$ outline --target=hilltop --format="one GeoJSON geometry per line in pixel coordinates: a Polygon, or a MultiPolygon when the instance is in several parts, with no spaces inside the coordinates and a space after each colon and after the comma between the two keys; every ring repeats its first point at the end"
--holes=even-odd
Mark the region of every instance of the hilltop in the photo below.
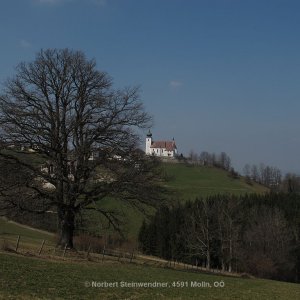
{"type": "Polygon", "coordinates": [[[190,199],[192,200],[198,197],[204,197],[216,194],[231,194],[240,195],[248,193],[264,193],[268,191],[268,188],[253,182],[251,184],[247,183],[244,177],[240,176],[237,178],[232,177],[229,172],[219,168],[179,163],[163,163],[163,168],[167,177],[167,181],[166,186],[177,195],[178,199],[190,199]]]}

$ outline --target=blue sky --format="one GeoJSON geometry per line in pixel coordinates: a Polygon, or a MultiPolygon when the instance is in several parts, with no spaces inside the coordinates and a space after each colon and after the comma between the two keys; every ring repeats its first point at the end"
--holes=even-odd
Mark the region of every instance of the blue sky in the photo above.
{"type": "Polygon", "coordinates": [[[285,172],[291,171],[300,173],[299,155],[300,151],[300,100],[300,1],[280,0],[135,0],[2,0],[0,8],[0,82],[15,73],[14,68],[19,62],[33,60],[36,52],[43,48],[70,48],[84,51],[88,58],[95,58],[100,69],[108,72],[114,79],[115,87],[141,85],[141,97],[147,110],[154,118],[153,134],[155,139],[175,139],[180,152],[188,154],[190,150],[197,152],[206,151],[218,153],[224,150],[232,159],[233,165],[239,170],[247,163],[263,163],[278,167],[285,172]]]}

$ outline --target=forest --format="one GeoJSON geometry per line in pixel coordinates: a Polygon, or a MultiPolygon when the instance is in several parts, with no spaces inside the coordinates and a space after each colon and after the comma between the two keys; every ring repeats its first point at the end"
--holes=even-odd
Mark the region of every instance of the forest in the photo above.
{"type": "Polygon", "coordinates": [[[241,196],[227,195],[217,195],[184,203],[174,202],[171,206],[162,206],[148,222],[144,221],[139,234],[140,249],[146,254],[158,256],[170,260],[201,266],[207,268],[222,269],[223,271],[245,273],[264,278],[295,282],[299,282],[300,252],[299,238],[300,234],[300,195],[295,193],[269,193],[264,195],[250,194],[241,196]]]}

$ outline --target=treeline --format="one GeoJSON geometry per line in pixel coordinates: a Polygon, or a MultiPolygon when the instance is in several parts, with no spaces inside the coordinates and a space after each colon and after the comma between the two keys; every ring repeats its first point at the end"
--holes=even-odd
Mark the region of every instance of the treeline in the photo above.
{"type": "Polygon", "coordinates": [[[210,153],[206,151],[204,151],[199,154],[193,151],[190,151],[188,158],[189,161],[193,163],[205,166],[212,166],[224,169],[228,171],[231,170],[231,160],[229,156],[224,152],[219,153],[221,154],[210,153]]]}
{"type": "Polygon", "coordinates": [[[262,163],[258,165],[252,164],[254,165],[246,164],[243,169],[243,174],[246,178],[247,181],[251,180],[258,183],[266,186],[273,189],[278,189],[280,186],[282,179],[282,174],[280,170],[276,167],[269,166],[262,163]]]}
{"type": "Polygon", "coordinates": [[[250,273],[256,276],[280,280],[299,282],[300,258],[300,248],[299,244],[300,230],[300,196],[296,194],[278,194],[273,193],[266,195],[249,195],[241,196],[219,195],[182,204],[178,203],[172,207],[161,207],[148,223],[144,222],[139,233],[139,241],[141,250],[146,254],[159,256],[166,259],[204,266],[208,269],[217,268],[231,272],[234,271],[250,273]]]}
{"type": "Polygon", "coordinates": [[[287,173],[282,181],[281,186],[281,190],[290,193],[300,193],[300,176],[293,173],[287,173]]]}
{"type": "Polygon", "coordinates": [[[252,164],[254,165],[246,164],[243,169],[243,174],[248,182],[249,183],[253,181],[266,186],[275,191],[279,192],[296,193],[300,193],[300,176],[293,173],[288,173],[283,176],[281,171],[279,168],[266,165],[262,163],[258,165],[252,164]]]}

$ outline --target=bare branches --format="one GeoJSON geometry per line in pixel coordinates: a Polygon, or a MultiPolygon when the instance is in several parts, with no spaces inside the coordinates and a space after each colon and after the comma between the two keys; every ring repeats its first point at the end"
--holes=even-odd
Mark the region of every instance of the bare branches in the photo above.
{"type": "MultiPolygon", "coordinates": [[[[154,203],[157,199],[155,188],[158,174],[153,172],[154,164],[144,159],[142,155],[135,155],[138,141],[137,128],[144,128],[150,125],[151,119],[144,111],[140,98],[138,88],[126,88],[122,90],[112,90],[112,81],[108,74],[97,70],[95,61],[86,59],[84,53],[68,50],[49,49],[40,51],[33,62],[19,64],[15,77],[7,81],[5,92],[0,98],[0,123],[1,141],[6,149],[10,146],[10,151],[0,151],[0,156],[31,172],[33,181],[25,185],[26,189],[31,191],[33,196],[51,200],[51,205],[56,207],[61,218],[70,218],[64,224],[72,222],[74,214],[87,207],[94,201],[98,201],[107,196],[118,197],[130,202],[136,206],[140,203],[154,203]],[[37,164],[27,156],[20,158],[19,152],[24,154],[34,150],[36,157],[41,157],[44,162],[37,164]],[[40,184],[36,184],[37,178],[41,179],[40,184]]],[[[110,214],[105,215],[111,222],[115,221],[110,214]]]]}

